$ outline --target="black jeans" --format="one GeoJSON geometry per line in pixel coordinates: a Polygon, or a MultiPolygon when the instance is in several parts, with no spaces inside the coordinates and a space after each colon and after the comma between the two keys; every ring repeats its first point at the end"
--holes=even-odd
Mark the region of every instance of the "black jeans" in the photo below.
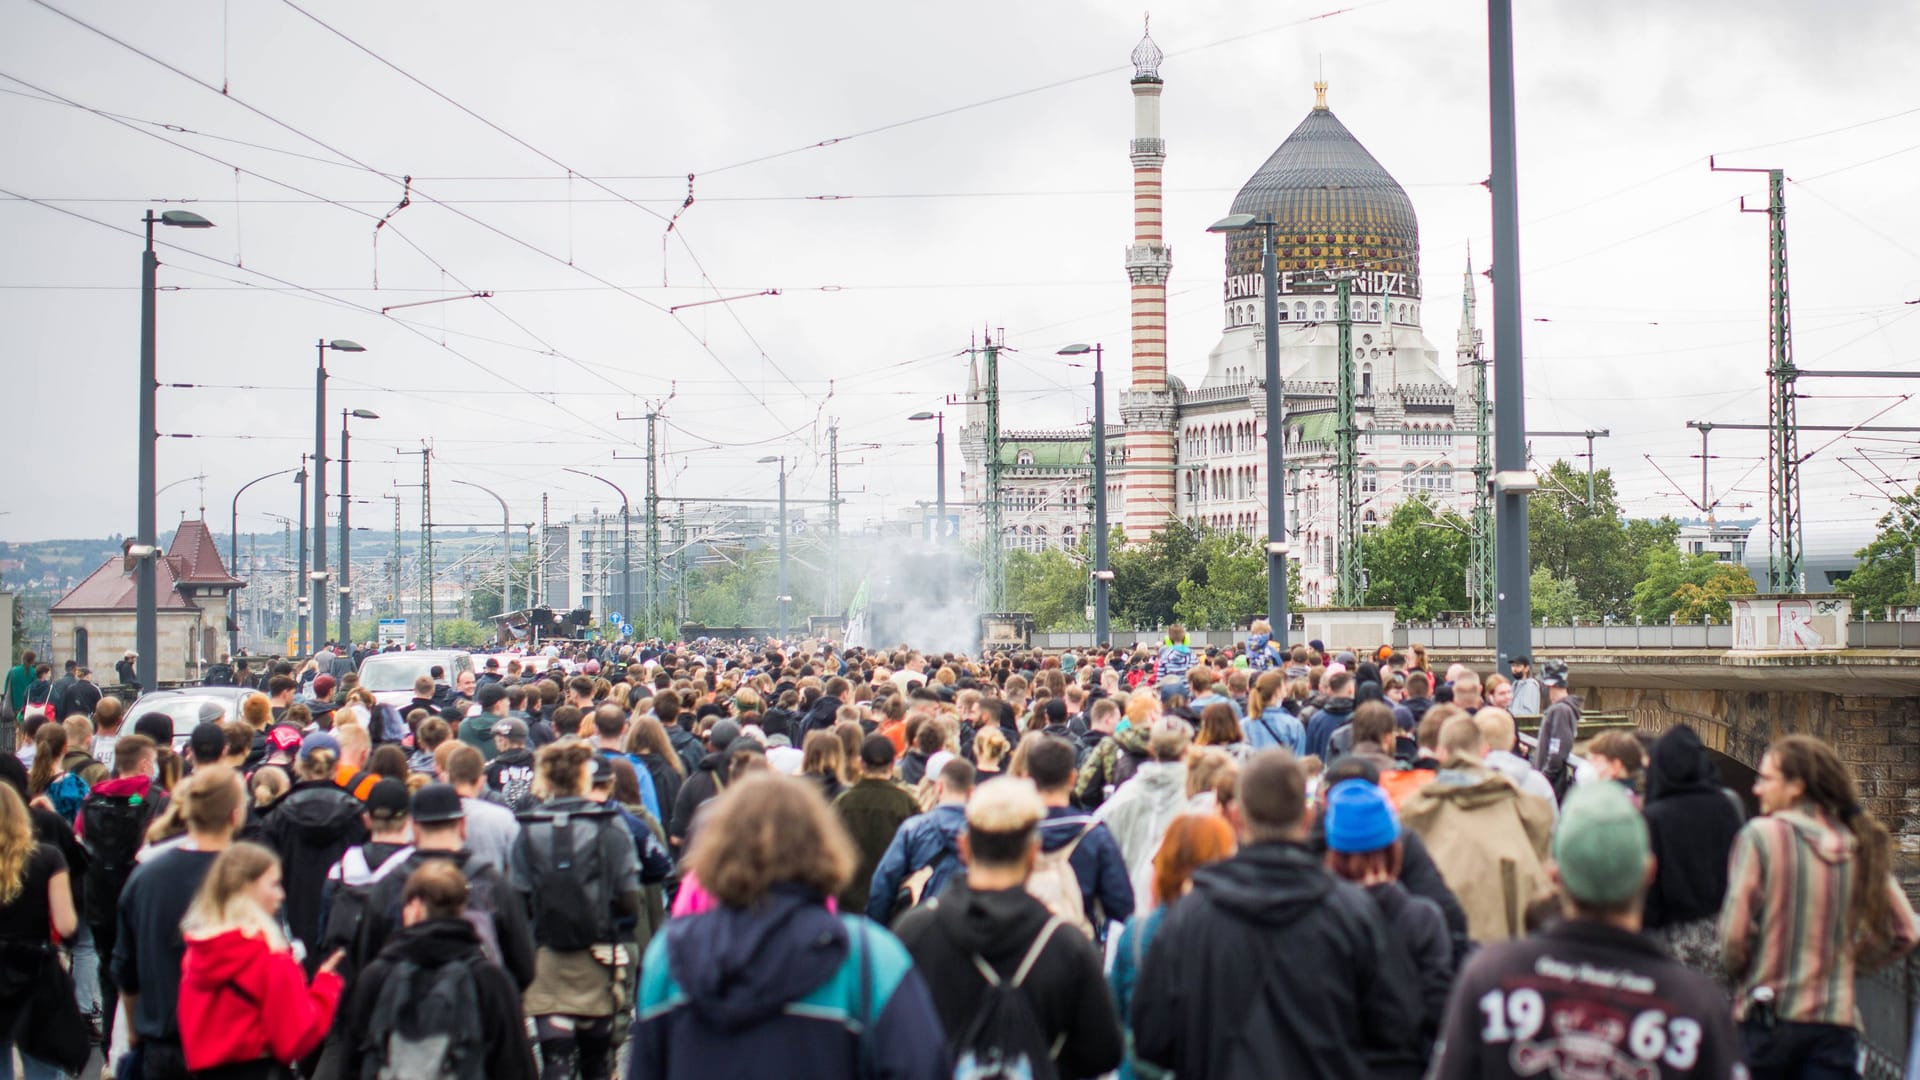
{"type": "Polygon", "coordinates": [[[1836,1080],[1859,1077],[1859,1052],[1858,1033],[1853,1028],[1834,1025],[1791,1022],[1777,1022],[1770,1028],[1749,1022],[1742,1025],[1741,1032],[1751,1080],[1836,1080]]]}

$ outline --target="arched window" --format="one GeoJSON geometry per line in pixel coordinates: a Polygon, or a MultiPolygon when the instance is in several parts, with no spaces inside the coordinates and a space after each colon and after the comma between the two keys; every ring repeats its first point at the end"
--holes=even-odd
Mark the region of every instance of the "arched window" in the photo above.
{"type": "Polygon", "coordinates": [[[1452,469],[1450,465],[1444,463],[1438,466],[1436,486],[1439,490],[1446,492],[1452,492],[1454,483],[1452,469]]]}
{"type": "Polygon", "coordinates": [[[1407,306],[1403,303],[1398,306],[1397,317],[1397,322],[1404,323],[1407,321],[1407,306]]]}
{"type": "Polygon", "coordinates": [[[1324,301],[1316,301],[1313,306],[1313,317],[1315,321],[1324,321],[1326,317],[1326,305],[1324,301]]]}
{"type": "Polygon", "coordinates": [[[1368,463],[1361,468],[1360,489],[1361,494],[1373,494],[1377,491],[1378,483],[1378,471],[1375,465],[1368,463]]]}
{"type": "Polygon", "coordinates": [[[1295,320],[1304,321],[1307,317],[1307,310],[1305,302],[1295,302],[1293,313],[1295,320]]]}
{"type": "Polygon", "coordinates": [[[1361,373],[1361,383],[1360,392],[1362,396],[1370,396],[1373,392],[1373,368],[1370,363],[1362,364],[1361,373]]]}
{"type": "Polygon", "coordinates": [[[1031,451],[1023,450],[1018,452],[1016,459],[1016,464],[1023,466],[1031,466],[1034,462],[1034,457],[1031,451]]]}

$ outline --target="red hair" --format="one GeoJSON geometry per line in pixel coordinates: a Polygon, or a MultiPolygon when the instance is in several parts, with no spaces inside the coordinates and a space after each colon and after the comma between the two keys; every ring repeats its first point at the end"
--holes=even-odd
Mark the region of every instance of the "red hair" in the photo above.
{"type": "Polygon", "coordinates": [[[1180,897],[1195,870],[1230,857],[1236,849],[1235,835],[1225,819],[1216,814],[1187,814],[1175,818],[1168,828],[1153,861],[1153,890],[1156,903],[1165,905],[1180,897]]]}

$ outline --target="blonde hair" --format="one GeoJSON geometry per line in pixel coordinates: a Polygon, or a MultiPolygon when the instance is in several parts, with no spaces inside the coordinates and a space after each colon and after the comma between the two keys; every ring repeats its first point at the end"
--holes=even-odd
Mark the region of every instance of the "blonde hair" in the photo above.
{"type": "Polygon", "coordinates": [[[997,764],[1004,759],[1009,749],[1008,742],[1003,732],[997,726],[989,725],[979,729],[974,738],[973,745],[977,761],[990,759],[997,764]]]}
{"type": "Polygon", "coordinates": [[[254,806],[263,808],[270,805],[290,789],[290,782],[284,770],[277,767],[268,766],[260,768],[253,774],[250,782],[254,806]]]}
{"type": "Polygon", "coordinates": [[[28,862],[38,846],[33,833],[31,819],[26,803],[11,784],[0,784],[0,904],[10,904],[20,897],[24,887],[28,862]]]}
{"type": "Polygon", "coordinates": [[[268,848],[242,840],[218,854],[180,923],[183,935],[203,938],[238,929],[247,936],[263,938],[276,951],[286,948],[287,943],[273,914],[261,907],[249,890],[254,883],[279,865],[278,856],[268,848]]]}

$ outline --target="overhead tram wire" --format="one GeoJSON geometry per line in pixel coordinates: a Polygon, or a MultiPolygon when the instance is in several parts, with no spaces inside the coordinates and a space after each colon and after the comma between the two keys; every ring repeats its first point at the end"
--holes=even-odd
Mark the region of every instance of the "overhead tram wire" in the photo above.
{"type": "MultiPolygon", "coordinates": [[[[143,49],[81,19],[46,0],[29,0],[33,4],[53,13],[126,50],[222,98],[374,175],[390,181],[398,181],[400,177],[371,165],[307,132],[143,49]]],[[[535,244],[457,208],[440,202],[437,198],[415,186],[412,193],[485,230],[561,265],[565,266],[664,315],[665,308],[535,244]]],[[[673,320],[721,370],[733,377],[750,394],[754,390],[688,325],[678,320],[673,320]]],[[[784,421],[762,400],[761,406],[777,420],[784,421]]]]}

